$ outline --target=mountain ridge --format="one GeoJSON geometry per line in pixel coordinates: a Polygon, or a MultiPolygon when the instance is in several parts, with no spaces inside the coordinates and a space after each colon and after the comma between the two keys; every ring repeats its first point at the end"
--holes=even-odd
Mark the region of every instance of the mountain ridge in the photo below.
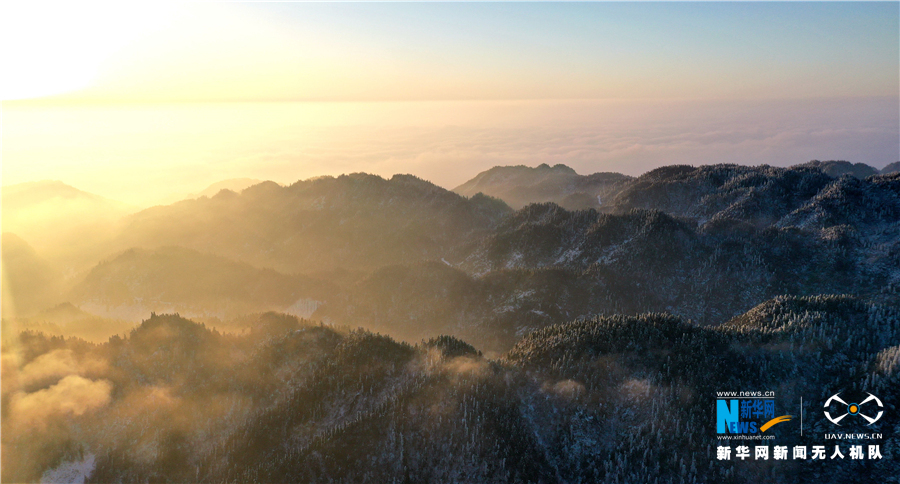
{"type": "MultiPolygon", "coordinates": [[[[757,467],[697,464],[715,459],[716,438],[710,432],[710,404],[722,388],[775,388],[779,413],[801,398],[816,403],[837,391],[852,393],[863,387],[890,403],[898,396],[900,337],[898,310],[848,296],[775,297],[729,324],[714,328],[701,328],[672,315],[653,313],[572,320],[528,333],[513,349],[496,359],[485,358],[464,341],[443,335],[412,346],[372,332],[327,327],[274,312],[258,316],[258,331],[230,336],[175,314],[152,314],[129,333],[99,345],[27,332],[22,338],[22,366],[66,359],[79,367],[78,374],[44,374],[44,385],[55,388],[75,382],[106,397],[89,403],[79,415],[51,412],[42,415],[53,431],[35,433],[27,426],[4,427],[7,462],[2,469],[4,481],[35,481],[43,474],[90,460],[89,479],[102,482],[137,481],[242,481],[327,480],[365,482],[415,481],[514,482],[532,481],[611,482],[635,479],[646,483],[681,475],[698,482],[727,481],[756,482],[757,467]]],[[[832,481],[882,481],[895,475],[890,456],[898,437],[890,431],[899,421],[892,411],[870,427],[848,426],[886,435],[880,443],[884,458],[859,467],[825,466],[832,481]]],[[[809,471],[809,461],[784,460],[784,474],[771,482],[820,483],[821,477],[809,471]]],[[[780,446],[809,445],[790,422],[776,430],[780,446]]],[[[807,414],[806,433],[821,435],[833,428],[819,411],[807,414]]],[[[12,411],[25,423],[24,407],[14,403],[12,411]]]]}
{"type": "Polygon", "coordinates": [[[589,175],[579,175],[574,169],[562,164],[551,166],[543,164],[533,168],[522,165],[512,166],[497,166],[480,173],[470,180],[456,187],[452,191],[467,196],[482,193],[502,199],[515,209],[521,208],[530,203],[553,202],[570,209],[598,208],[603,200],[631,177],[617,173],[596,173],[589,175]]]}

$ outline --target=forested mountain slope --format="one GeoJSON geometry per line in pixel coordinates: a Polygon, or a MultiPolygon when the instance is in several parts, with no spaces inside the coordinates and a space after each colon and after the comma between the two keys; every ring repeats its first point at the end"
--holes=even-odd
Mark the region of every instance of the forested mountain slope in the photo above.
{"type": "MultiPolygon", "coordinates": [[[[700,328],[671,315],[612,316],[552,325],[530,334],[499,360],[486,359],[464,341],[444,336],[410,346],[370,332],[339,330],[272,313],[259,316],[254,331],[240,336],[219,333],[175,315],[154,315],[128,335],[100,345],[24,333],[15,358],[4,352],[3,481],[28,481],[84,471],[88,482],[288,482],[621,482],[625,481],[758,482],[760,475],[777,482],[887,482],[896,475],[898,360],[900,353],[900,315],[893,309],[849,296],[779,297],[718,328],[700,328]],[[888,405],[886,415],[866,431],[883,433],[883,458],[852,467],[836,461],[787,460],[773,474],[769,461],[717,462],[711,408],[716,389],[778,389],[779,405],[790,406],[801,397],[816,403],[837,391],[862,388],[877,393],[888,405]],[[64,387],[80,404],[48,398],[64,387]],[[66,372],[40,371],[62,361],[69,362],[66,372]]],[[[819,412],[808,413],[804,438],[793,421],[778,427],[778,445],[818,444],[828,424],[819,412]]]]}
{"type": "MultiPolygon", "coordinates": [[[[780,295],[853,294],[896,305],[900,286],[900,174],[833,178],[813,164],[789,168],[726,165],[665,167],[617,184],[621,188],[602,209],[569,211],[553,203],[531,204],[513,212],[501,201],[476,194],[468,199],[411,176],[380,177],[361,174],[302,181],[288,187],[266,182],[246,189],[150,209],[129,217],[123,231],[107,245],[108,255],[58,296],[25,306],[35,313],[65,300],[106,318],[138,319],[155,310],[223,320],[272,310],[381,331],[410,342],[444,333],[476,342],[479,349],[494,354],[507,350],[530,330],[580,317],[665,311],[702,325],[718,325],[766,300],[780,295]]],[[[568,169],[553,167],[552,172],[569,173],[568,169]]]]}
{"type": "Polygon", "coordinates": [[[452,250],[473,234],[489,230],[510,209],[500,201],[483,196],[467,199],[410,175],[396,175],[389,180],[373,175],[354,174],[300,181],[286,188],[268,181],[248,188],[239,193],[223,191],[211,198],[201,198],[149,209],[133,215],[114,244],[124,250],[131,247],[181,246],[288,273],[357,268],[373,269],[387,264],[439,257],[452,250]]]}

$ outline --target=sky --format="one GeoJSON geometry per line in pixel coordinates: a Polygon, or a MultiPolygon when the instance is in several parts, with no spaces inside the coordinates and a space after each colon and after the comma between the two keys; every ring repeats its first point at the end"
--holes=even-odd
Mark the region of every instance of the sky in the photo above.
{"type": "MultiPolygon", "coordinates": [[[[4,61],[33,86],[35,79],[56,69],[60,89],[77,88],[66,97],[85,100],[170,101],[210,100],[221,101],[352,101],[631,98],[728,98],[852,96],[897,96],[898,3],[762,2],[638,3],[277,3],[109,4],[84,2],[51,9],[40,3],[15,2],[12,15],[6,16],[4,61]]],[[[8,86],[6,97],[35,95],[24,86],[8,86]]]]}
{"type": "Polygon", "coordinates": [[[5,2],[0,20],[0,65],[14,74],[1,76],[3,185],[52,178],[129,203],[146,204],[234,177],[269,178],[284,183],[311,176],[361,170],[386,175],[408,171],[450,188],[495,164],[566,162],[581,172],[612,171],[634,174],[672,162],[791,165],[815,159],[845,159],[883,166],[900,158],[900,2],[501,3],[74,3],[5,2]]]}

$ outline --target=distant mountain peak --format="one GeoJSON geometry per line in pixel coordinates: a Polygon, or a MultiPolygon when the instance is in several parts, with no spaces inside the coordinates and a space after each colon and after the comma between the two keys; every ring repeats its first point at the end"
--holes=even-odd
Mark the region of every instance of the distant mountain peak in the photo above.
{"type": "Polygon", "coordinates": [[[250,178],[234,178],[220,181],[212,184],[195,195],[189,195],[188,198],[197,198],[205,196],[209,197],[213,197],[223,190],[228,190],[237,193],[239,193],[247,188],[262,182],[262,180],[250,178]]]}
{"type": "Polygon", "coordinates": [[[797,165],[797,167],[807,167],[818,168],[830,176],[838,178],[844,175],[849,175],[859,179],[863,179],[869,176],[879,174],[879,170],[869,165],[862,163],[853,163],[843,160],[831,160],[825,161],[813,160],[801,165],[797,165]]]}
{"type": "Polygon", "coordinates": [[[524,165],[508,166],[496,166],[480,173],[467,182],[457,187],[452,191],[468,197],[480,192],[501,199],[514,208],[520,208],[531,203],[553,202],[567,209],[572,210],[600,207],[603,199],[607,198],[615,193],[625,181],[630,180],[628,176],[616,173],[596,173],[588,175],[580,175],[572,168],[563,164],[551,165],[544,163],[533,168],[524,165]]]}
{"type": "Polygon", "coordinates": [[[552,171],[564,173],[569,173],[575,175],[578,173],[572,168],[564,164],[558,164],[551,166],[545,163],[542,163],[533,170],[552,171]]]}
{"type": "Polygon", "coordinates": [[[900,161],[896,161],[898,162],[892,162],[887,165],[881,170],[881,174],[888,174],[898,172],[900,172],[900,161]]]}
{"type": "Polygon", "coordinates": [[[92,317],[92,315],[82,310],[69,302],[64,302],[43,311],[37,314],[37,319],[43,319],[59,323],[69,323],[81,319],[92,317]]]}
{"type": "Polygon", "coordinates": [[[5,208],[21,209],[30,206],[51,201],[55,199],[74,200],[76,199],[96,203],[102,203],[122,209],[130,208],[127,204],[84,191],[58,180],[42,180],[40,181],[21,183],[2,187],[2,193],[3,203],[5,208]]]}

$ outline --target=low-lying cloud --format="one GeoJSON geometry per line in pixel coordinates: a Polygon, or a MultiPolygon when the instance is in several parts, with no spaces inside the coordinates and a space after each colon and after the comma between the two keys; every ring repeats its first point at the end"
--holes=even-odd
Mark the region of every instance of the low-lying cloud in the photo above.
{"type": "Polygon", "coordinates": [[[72,375],[84,375],[90,373],[102,372],[108,366],[105,361],[90,355],[79,358],[69,349],[58,349],[39,356],[34,360],[23,367],[19,374],[19,380],[24,387],[29,385],[72,375]]]}
{"type": "Polygon", "coordinates": [[[113,385],[107,380],[92,380],[76,375],[69,375],[50,387],[31,393],[16,393],[11,400],[11,409],[12,421],[24,425],[41,425],[53,417],[70,415],[79,416],[89,411],[104,407],[110,402],[113,385]]]}
{"type": "Polygon", "coordinates": [[[21,107],[4,112],[11,129],[4,133],[4,177],[11,183],[44,177],[47,170],[78,188],[131,203],[144,204],[200,191],[208,185],[228,178],[251,177],[287,184],[314,176],[361,172],[390,176],[397,173],[410,173],[451,189],[494,165],[564,163],[584,174],[608,170],[637,176],[661,165],[729,163],[786,166],[814,160],[842,159],[882,167],[899,159],[900,123],[896,98],[848,98],[770,101],[747,100],[737,101],[498,101],[395,103],[323,103],[213,104],[190,107],[159,105],[152,109],[154,115],[121,107],[68,108],[32,113],[21,107]],[[83,121],[65,124],[67,131],[47,132],[44,125],[58,118],[83,121]],[[58,166],[46,165],[56,159],[66,161],[58,166]],[[30,136],[29,129],[41,132],[40,137],[30,136]],[[166,123],[150,122],[162,118],[166,123]]]}

